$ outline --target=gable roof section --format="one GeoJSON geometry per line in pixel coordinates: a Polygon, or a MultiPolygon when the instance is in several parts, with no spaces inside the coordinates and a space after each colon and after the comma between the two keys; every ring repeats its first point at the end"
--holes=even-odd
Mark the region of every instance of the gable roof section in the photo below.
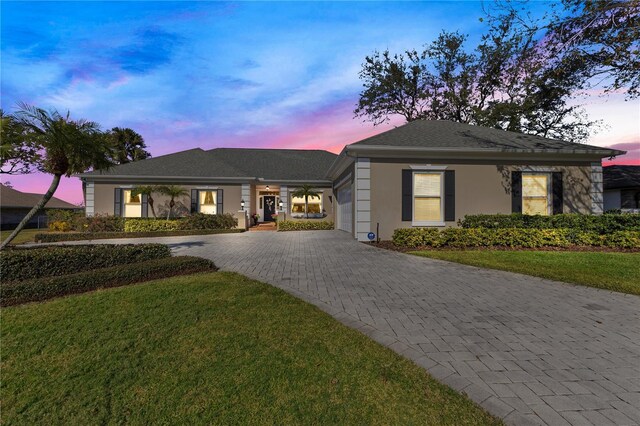
{"type": "Polygon", "coordinates": [[[125,177],[160,178],[202,178],[245,179],[249,180],[262,179],[270,181],[313,181],[326,180],[325,172],[337,156],[327,151],[315,150],[266,149],[218,148],[207,151],[197,148],[116,166],[108,170],[82,174],[81,177],[121,178],[125,177]]]}
{"type": "Polygon", "coordinates": [[[393,129],[352,144],[347,147],[373,146],[408,147],[439,149],[463,150],[518,151],[526,152],[545,151],[568,152],[584,151],[607,156],[619,155],[625,152],[584,144],[580,144],[491,128],[441,120],[416,120],[393,129]]]}
{"type": "Polygon", "coordinates": [[[624,165],[613,165],[611,166],[603,167],[603,175],[604,189],[635,188],[640,188],[640,166],[624,165]]]}
{"type": "MultiPolygon", "coordinates": [[[[31,193],[22,192],[6,186],[4,185],[0,185],[0,205],[4,208],[33,208],[42,198],[43,194],[31,193]]],[[[62,200],[55,197],[52,197],[45,206],[45,208],[66,209],[81,209],[82,207],[77,206],[62,200]]]]}
{"type": "Polygon", "coordinates": [[[322,150],[269,149],[253,149],[217,148],[207,152],[217,159],[244,171],[248,175],[272,181],[300,181],[307,180],[314,181],[326,179],[325,175],[327,170],[336,158],[335,154],[322,150]]]}

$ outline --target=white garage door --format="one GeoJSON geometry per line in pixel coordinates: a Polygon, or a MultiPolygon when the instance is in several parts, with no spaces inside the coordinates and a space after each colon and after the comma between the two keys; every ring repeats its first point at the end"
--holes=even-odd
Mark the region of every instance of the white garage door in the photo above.
{"type": "Polygon", "coordinates": [[[338,213],[337,217],[338,221],[338,229],[352,233],[352,193],[351,186],[352,185],[348,184],[338,189],[337,193],[338,209],[338,213]]]}

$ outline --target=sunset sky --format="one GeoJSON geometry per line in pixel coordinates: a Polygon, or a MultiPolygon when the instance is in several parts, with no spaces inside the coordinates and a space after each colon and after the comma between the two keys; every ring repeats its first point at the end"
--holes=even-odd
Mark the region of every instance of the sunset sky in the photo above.
{"type": "MultiPolygon", "coordinates": [[[[95,120],[107,129],[115,126],[132,128],[143,135],[153,156],[196,147],[318,148],[338,152],[346,144],[388,129],[401,120],[379,127],[352,117],[361,87],[358,75],[363,58],[377,49],[397,52],[423,46],[444,29],[470,34],[469,46],[476,44],[486,25],[478,21],[483,15],[482,2],[322,2],[318,3],[260,2],[74,2],[1,2],[1,107],[11,113],[18,101],[71,112],[73,117],[95,120]]],[[[610,146],[630,152],[617,163],[640,164],[640,100],[625,101],[622,94],[603,96],[596,91],[584,102],[591,119],[602,119],[607,127],[588,142],[595,145],[610,146]]],[[[18,190],[44,193],[51,179],[47,175],[5,176],[18,190]]],[[[75,203],[82,200],[81,185],[77,178],[64,179],[56,196],[75,203]]],[[[549,3],[537,1],[536,8],[548,7],[549,3]]]]}

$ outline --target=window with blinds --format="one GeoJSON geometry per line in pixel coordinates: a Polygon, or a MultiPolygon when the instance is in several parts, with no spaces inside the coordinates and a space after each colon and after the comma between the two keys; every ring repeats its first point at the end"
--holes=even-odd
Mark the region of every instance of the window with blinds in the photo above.
{"type": "Polygon", "coordinates": [[[217,210],[216,201],[217,191],[205,190],[199,190],[199,212],[206,214],[216,214],[217,210]]]}
{"type": "Polygon", "coordinates": [[[131,190],[123,190],[123,197],[124,201],[123,216],[126,217],[142,217],[142,209],[141,198],[140,194],[133,194],[131,190]]]}
{"type": "Polygon", "coordinates": [[[442,187],[443,174],[439,172],[437,173],[424,173],[414,173],[413,190],[414,201],[413,208],[413,222],[443,222],[442,187]]]}
{"type": "Polygon", "coordinates": [[[522,174],[522,213],[530,215],[549,215],[551,203],[550,200],[550,174],[522,174]]]}

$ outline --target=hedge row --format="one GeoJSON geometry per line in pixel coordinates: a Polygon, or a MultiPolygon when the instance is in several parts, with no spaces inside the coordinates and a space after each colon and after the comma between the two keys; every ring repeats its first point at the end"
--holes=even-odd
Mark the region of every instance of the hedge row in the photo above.
{"type": "Polygon", "coordinates": [[[67,233],[39,233],[34,236],[34,241],[44,243],[73,241],[80,241],[104,239],[133,238],[156,237],[181,236],[198,235],[203,235],[244,232],[244,230],[238,229],[218,229],[208,230],[184,230],[168,231],[146,232],[112,232],[90,233],[71,232],[67,233]]]}
{"type": "Polygon", "coordinates": [[[170,231],[182,230],[180,220],[175,219],[169,220],[147,219],[127,219],[124,224],[124,232],[147,232],[170,231]]]}
{"type": "Polygon", "coordinates": [[[334,223],[330,221],[300,221],[287,220],[283,221],[278,221],[278,231],[290,231],[313,230],[330,230],[334,229],[334,223]]]}
{"type": "Polygon", "coordinates": [[[231,229],[237,227],[237,219],[230,213],[217,214],[215,215],[199,213],[196,213],[177,219],[168,220],[151,218],[127,218],[124,223],[124,232],[150,232],[165,231],[188,230],[210,230],[231,229]]]}
{"type": "Polygon", "coordinates": [[[47,277],[67,274],[71,271],[78,272],[95,269],[116,266],[122,264],[128,264],[155,259],[167,258],[172,255],[168,246],[161,244],[141,244],[137,245],[88,245],[66,246],[52,246],[29,248],[18,248],[3,250],[0,254],[0,268],[4,281],[14,281],[47,277]]]}
{"type": "Polygon", "coordinates": [[[99,289],[119,286],[168,277],[206,271],[213,271],[217,269],[210,260],[195,257],[183,256],[164,259],[155,259],[142,262],[132,265],[123,265],[71,274],[9,283],[2,282],[0,302],[0,306],[9,306],[18,304],[45,300],[56,297],[99,289]]]}
{"type": "Polygon", "coordinates": [[[489,228],[493,229],[508,228],[549,229],[570,229],[587,232],[596,232],[600,234],[605,234],[617,231],[640,231],[640,214],[610,214],[596,215],[562,214],[548,216],[515,214],[497,214],[493,215],[467,215],[459,223],[464,228],[489,228]]]}
{"type": "Polygon", "coordinates": [[[594,246],[602,246],[620,248],[640,248],[640,231],[617,231],[610,234],[602,235],[595,232],[583,232],[570,229],[524,229],[508,228],[498,229],[476,228],[448,228],[441,231],[433,228],[403,228],[394,230],[393,242],[396,246],[409,248],[422,247],[483,247],[500,246],[534,248],[543,247],[594,246]]]}

